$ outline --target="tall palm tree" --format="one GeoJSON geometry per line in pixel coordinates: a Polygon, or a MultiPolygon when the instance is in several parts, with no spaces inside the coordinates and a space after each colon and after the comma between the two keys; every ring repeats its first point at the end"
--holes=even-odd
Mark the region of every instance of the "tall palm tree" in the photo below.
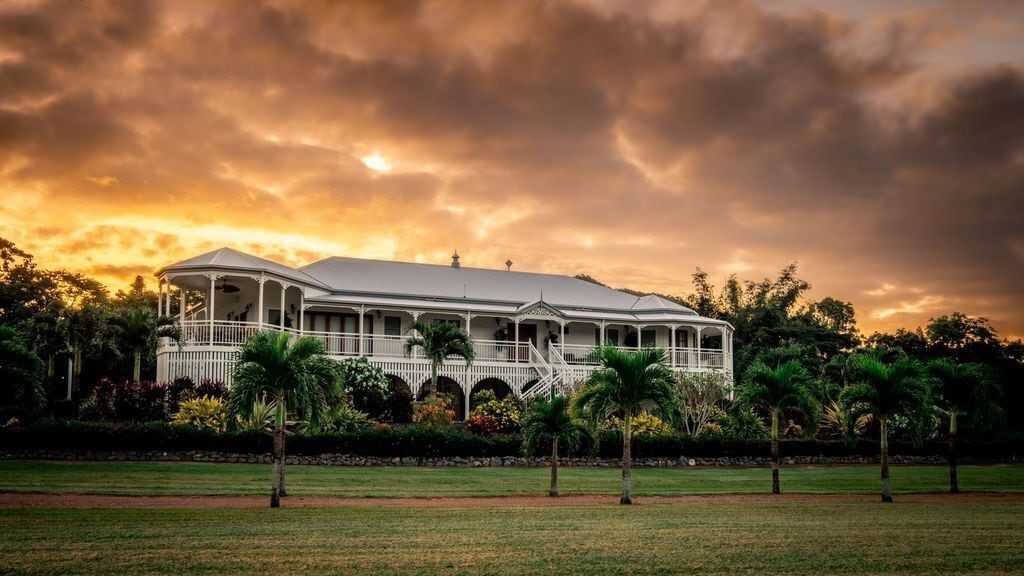
{"type": "Polygon", "coordinates": [[[583,438],[591,439],[592,435],[591,429],[582,422],[572,417],[568,410],[569,400],[564,396],[556,395],[549,400],[542,399],[531,402],[521,423],[522,429],[523,448],[526,455],[531,455],[540,443],[550,441],[552,449],[551,456],[551,474],[549,496],[558,497],[558,450],[560,441],[569,451],[577,448],[583,438]]]}
{"type": "Polygon", "coordinates": [[[880,429],[881,473],[882,502],[892,502],[888,453],[888,425],[892,417],[911,414],[928,401],[928,392],[921,367],[916,361],[904,358],[888,364],[873,356],[866,355],[857,357],[854,366],[853,383],[843,391],[841,398],[845,404],[858,407],[861,412],[872,414],[879,423],[880,429]]]}
{"type": "Polygon", "coordinates": [[[814,395],[809,385],[811,378],[806,369],[796,360],[790,360],[773,369],[760,360],[753,363],[748,369],[745,375],[745,383],[740,395],[741,401],[750,406],[757,406],[769,411],[771,419],[772,494],[780,494],[779,469],[780,460],[779,439],[779,429],[780,417],[785,410],[799,410],[809,417],[808,422],[812,427],[817,421],[816,415],[817,409],[814,395]]]}
{"type": "Polygon", "coordinates": [[[279,507],[279,498],[285,496],[284,471],[286,420],[289,413],[298,413],[314,427],[318,427],[327,412],[329,399],[338,397],[342,392],[339,374],[336,365],[325,353],[322,341],[311,337],[304,337],[293,340],[287,333],[261,331],[252,335],[241,347],[235,368],[229,403],[232,413],[248,419],[258,401],[276,402],[276,413],[274,423],[274,475],[270,507],[279,507]]]}
{"type": "Polygon", "coordinates": [[[409,331],[417,334],[409,337],[405,343],[405,354],[410,356],[416,348],[421,348],[426,356],[431,362],[431,376],[428,397],[436,397],[438,374],[448,356],[456,356],[465,359],[468,365],[474,360],[475,354],[470,335],[455,324],[445,323],[431,323],[415,322],[410,326],[409,331]]]}
{"type": "Polygon", "coordinates": [[[948,359],[936,359],[926,364],[926,370],[934,382],[934,399],[939,408],[949,415],[948,457],[950,492],[955,494],[959,492],[957,473],[957,454],[958,416],[966,411],[974,403],[980,389],[986,381],[982,366],[975,364],[959,364],[948,359]]]}
{"type": "Polygon", "coordinates": [[[147,307],[136,306],[122,309],[113,322],[120,332],[120,339],[131,352],[133,359],[133,380],[138,381],[141,377],[141,362],[142,356],[156,347],[158,337],[166,336],[179,340],[179,333],[174,329],[175,321],[169,316],[158,316],[154,311],[147,307]]]}
{"type": "Polygon", "coordinates": [[[644,348],[633,351],[625,351],[612,347],[603,347],[597,352],[601,368],[592,373],[572,403],[574,415],[600,419],[621,411],[623,423],[622,491],[619,504],[631,504],[631,447],[632,419],[649,406],[651,411],[667,420],[677,421],[679,412],[674,373],[665,365],[667,357],[665,350],[654,348],[644,348]]]}

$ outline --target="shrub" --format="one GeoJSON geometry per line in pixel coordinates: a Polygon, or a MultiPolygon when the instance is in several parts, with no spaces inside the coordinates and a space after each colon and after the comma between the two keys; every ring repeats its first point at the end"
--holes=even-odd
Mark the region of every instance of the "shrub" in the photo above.
{"type": "Polygon", "coordinates": [[[433,398],[428,398],[421,402],[417,402],[413,404],[413,422],[417,423],[426,428],[437,429],[441,429],[449,427],[455,417],[455,412],[450,407],[451,403],[447,395],[441,394],[433,398]]]}
{"type": "MultiPolygon", "coordinates": [[[[511,433],[516,432],[520,429],[519,422],[522,409],[520,403],[511,397],[501,400],[489,399],[477,405],[467,419],[467,428],[474,431],[474,427],[484,430],[494,429],[488,434],[501,433],[511,433]]],[[[481,399],[481,394],[488,391],[483,391],[475,396],[481,399]]],[[[485,394],[482,399],[489,398],[485,394]]],[[[493,392],[489,396],[493,398],[493,392]]]]}
{"type": "MultiPolygon", "coordinates": [[[[673,428],[656,416],[644,413],[633,418],[631,422],[631,427],[632,435],[639,436],[670,435],[673,433],[673,428]]],[[[616,416],[612,416],[601,423],[599,430],[604,431],[609,431],[614,430],[620,432],[623,430],[623,421],[616,416]]]]}
{"type": "Polygon", "coordinates": [[[179,410],[172,418],[172,423],[179,426],[190,426],[211,429],[222,433],[226,428],[228,420],[228,411],[226,403],[222,399],[203,396],[203,397],[187,400],[180,403],[179,410]]]}
{"type": "Polygon", "coordinates": [[[752,440],[765,439],[769,437],[769,430],[760,417],[755,413],[751,407],[736,407],[733,411],[718,419],[722,437],[741,440],[752,440]]]}
{"type": "Polygon", "coordinates": [[[501,424],[497,418],[489,414],[475,413],[467,417],[466,428],[472,433],[484,436],[491,436],[497,434],[501,429],[501,424]]]}
{"type": "Polygon", "coordinates": [[[203,397],[217,398],[225,401],[228,396],[228,386],[222,381],[216,381],[205,377],[197,384],[190,378],[186,376],[177,378],[167,385],[164,397],[164,414],[168,419],[178,411],[180,403],[187,400],[203,397]]]}
{"type": "Polygon", "coordinates": [[[273,401],[268,403],[262,400],[257,400],[253,405],[252,413],[248,418],[244,418],[240,415],[236,415],[234,423],[235,429],[239,431],[272,431],[276,416],[277,404],[273,401]]]}
{"type": "Polygon", "coordinates": [[[131,381],[115,382],[107,378],[102,378],[93,389],[91,395],[81,402],[78,411],[79,417],[86,420],[152,421],[164,418],[164,400],[166,393],[166,385],[149,381],[131,381]]]}
{"type": "Polygon", "coordinates": [[[323,422],[319,428],[315,431],[308,427],[303,428],[305,433],[316,433],[339,432],[351,433],[360,431],[370,427],[372,421],[368,415],[350,406],[346,403],[341,403],[329,409],[323,422]]]}
{"type": "Polygon", "coordinates": [[[388,411],[391,392],[389,379],[380,368],[371,365],[366,358],[360,357],[346,359],[339,362],[342,384],[351,401],[353,407],[357,410],[368,414],[370,418],[378,419],[386,416],[388,411]]]}

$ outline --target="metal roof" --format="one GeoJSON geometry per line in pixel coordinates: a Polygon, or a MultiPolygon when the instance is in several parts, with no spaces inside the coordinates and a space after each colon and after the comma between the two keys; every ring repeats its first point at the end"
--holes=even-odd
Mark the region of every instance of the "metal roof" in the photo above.
{"type": "Polygon", "coordinates": [[[248,254],[226,247],[222,248],[167,266],[157,272],[157,276],[167,273],[212,269],[241,270],[249,272],[269,272],[289,279],[324,288],[330,288],[316,279],[296,269],[273,261],[248,254]]]}

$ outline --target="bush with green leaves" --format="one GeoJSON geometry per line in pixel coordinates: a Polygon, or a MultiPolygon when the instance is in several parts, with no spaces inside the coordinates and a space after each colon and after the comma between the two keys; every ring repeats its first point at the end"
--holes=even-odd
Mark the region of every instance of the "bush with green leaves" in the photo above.
{"type": "Polygon", "coordinates": [[[229,415],[227,405],[223,400],[206,396],[192,399],[180,403],[178,412],[173,415],[171,423],[181,426],[192,426],[198,428],[206,428],[221,432],[226,431],[229,415]]]}
{"type": "Polygon", "coordinates": [[[270,431],[273,429],[275,416],[277,408],[276,402],[272,401],[266,403],[265,399],[261,399],[254,402],[251,413],[244,417],[240,414],[236,415],[234,423],[234,429],[241,432],[256,431],[270,431]]]}
{"type": "Polygon", "coordinates": [[[346,403],[341,403],[329,408],[322,421],[315,430],[308,426],[302,426],[300,431],[306,434],[338,432],[343,433],[353,433],[372,427],[373,420],[365,413],[354,408],[346,403]]]}
{"type": "Polygon", "coordinates": [[[385,417],[389,411],[390,389],[390,381],[381,369],[370,364],[365,357],[343,359],[338,363],[343,388],[351,400],[352,407],[374,419],[380,419],[385,417]]]}
{"type": "MultiPolygon", "coordinates": [[[[646,413],[642,413],[632,418],[632,434],[640,436],[672,435],[674,431],[672,427],[660,418],[651,414],[646,413]]],[[[618,416],[612,416],[600,422],[599,431],[616,431],[621,432],[623,427],[623,422],[618,416]]]]}
{"type": "Polygon", "coordinates": [[[721,436],[731,439],[744,440],[759,440],[768,438],[770,433],[767,426],[751,407],[747,406],[735,405],[732,410],[719,417],[716,422],[720,430],[721,436]]]}
{"type": "Polygon", "coordinates": [[[482,391],[491,394],[481,397],[479,392],[476,397],[487,401],[478,404],[469,415],[467,426],[477,421],[488,434],[496,433],[505,434],[516,432],[520,429],[520,420],[522,412],[522,405],[517,399],[510,397],[500,400],[495,399],[492,391],[482,391]]]}
{"type": "Polygon", "coordinates": [[[43,364],[39,358],[26,344],[21,334],[12,328],[0,325],[0,415],[9,412],[18,414],[24,417],[37,415],[45,407],[46,399],[42,384],[43,364]]]}

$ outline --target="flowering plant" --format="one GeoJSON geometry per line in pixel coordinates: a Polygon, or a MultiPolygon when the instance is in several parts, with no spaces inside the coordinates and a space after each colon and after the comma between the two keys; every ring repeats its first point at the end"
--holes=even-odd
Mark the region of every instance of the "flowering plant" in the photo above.
{"type": "Polygon", "coordinates": [[[521,408],[518,402],[512,399],[503,400],[489,400],[476,406],[470,414],[467,424],[470,430],[476,432],[474,426],[488,430],[495,428],[492,433],[510,433],[518,431],[521,412],[521,408]]]}
{"type": "Polygon", "coordinates": [[[430,428],[445,428],[449,426],[455,417],[455,412],[450,407],[451,402],[447,395],[442,394],[434,398],[428,398],[420,402],[414,403],[413,410],[413,421],[423,426],[430,428]]]}

